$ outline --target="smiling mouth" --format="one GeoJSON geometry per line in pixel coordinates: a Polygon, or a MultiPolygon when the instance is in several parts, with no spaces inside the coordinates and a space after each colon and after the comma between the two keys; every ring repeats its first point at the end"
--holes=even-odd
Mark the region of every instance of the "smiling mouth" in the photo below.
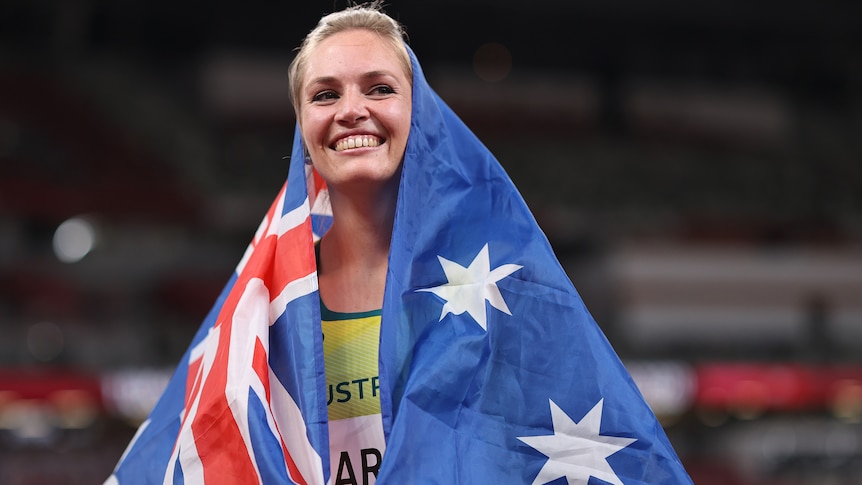
{"type": "Polygon", "coordinates": [[[336,142],[333,148],[338,152],[355,148],[372,147],[379,146],[384,140],[372,135],[360,135],[358,136],[352,136],[341,139],[336,142]]]}

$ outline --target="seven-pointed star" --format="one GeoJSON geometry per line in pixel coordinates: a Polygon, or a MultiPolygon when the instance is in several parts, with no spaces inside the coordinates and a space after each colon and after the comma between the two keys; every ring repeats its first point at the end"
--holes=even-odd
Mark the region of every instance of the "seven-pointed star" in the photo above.
{"type": "Polygon", "coordinates": [[[581,484],[586,485],[591,476],[615,485],[624,485],[607,461],[607,457],[633,443],[637,439],[599,435],[603,405],[603,398],[584,417],[579,423],[575,422],[550,399],[550,403],[554,434],[517,438],[549,458],[533,482],[533,485],[544,484],[565,476],[569,485],[581,484]]]}
{"type": "Polygon", "coordinates": [[[438,255],[438,259],[448,280],[446,284],[431,288],[416,290],[418,291],[431,292],[446,300],[440,317],[441,321],[449,313],[459,315],[465,312],[469,313],[482,328],[487,331],[486,307],[485,300],[497,309],[507,314],[511,314],[497,286],[497,282],[523,267],[513,264],[504,264],[491,271],[488,244],[486,244],[466,269],[458,263],[446,259],[438,255]]]}

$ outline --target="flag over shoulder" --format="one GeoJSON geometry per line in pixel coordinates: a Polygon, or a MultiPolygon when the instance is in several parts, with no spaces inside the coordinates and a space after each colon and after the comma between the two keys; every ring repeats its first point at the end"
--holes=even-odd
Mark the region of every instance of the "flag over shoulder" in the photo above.
{"type": "MultiPolygon", "coordinates": [[[[526,205],[499,163],[428,85],[411,50],[414,73],[411,129],[403,166],[381,322],[379,358],[381,408],[387,443],[377,483],[542,484],[546,483],[675,484],[692,483],[654,415],[578,295],[526,205]]],[[[313,243],[331,221],[326,190],[316,173],[304,165],[300,137],[296,132],[288,179],[219,300],[204,322],[161,400],[133,439],[107,483],[334,483],[330,476],[320,318],[313,243]]]]}
{"type": "Polygon", "coordinates": [[[234,274],[203,323],[165,391],[147,420],[143,423],[106,484],[195,483],[276,483],[321,484],[328,480],[328,467],[323,467],[328,447],[324,369],[312,228],[325,226],[328,215],[312,215],[311,208],[326,192],[318,177],[305,169],[300,155],[283,187],[264,218],[234,274]]]}

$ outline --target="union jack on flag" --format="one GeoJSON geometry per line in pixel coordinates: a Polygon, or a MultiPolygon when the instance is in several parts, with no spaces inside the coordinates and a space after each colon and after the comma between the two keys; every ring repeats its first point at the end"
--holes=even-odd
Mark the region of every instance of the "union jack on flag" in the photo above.
{"type": "Polygon", "coordinates": [[[119,466],[107,483],[326,483],[320,450],[326,449],[324,379],[322,357],[316,351],[322,335],[307,323],[320,320],[313,246],[313,226],[325,229],[330,217],[325,206],[326,188],[319,176],[308,166],[302,175],[285,183],[263,220],[217,304],[205,320],[164,395],[131,442],[119,466]],[[303,190],[286,191],[291,184],[302,184],[303,190]],[[322,209],[312,216],[312,206],[322,209]]]}
{"type": "MultiPolygon", "coordinates": [[[[525,203],[496,159],[431,89],[411,51],[414,73],[411,127],[402,170],[381,319],[378,362],[380,402],[386,449],[376,475],[377,483],[504,484],[691,484],[689,477],[651,410],[572,285],[525,203]]],[[[202,326],[162,398],[138,432],[107,483],[366,484],[368,476],[331,476],[320,312],[313,243],[331,222],[325,187],[317,174],[304,164],[300,136],[296,131],[288,180],[261,225],[235,273],[202,326]]]]}

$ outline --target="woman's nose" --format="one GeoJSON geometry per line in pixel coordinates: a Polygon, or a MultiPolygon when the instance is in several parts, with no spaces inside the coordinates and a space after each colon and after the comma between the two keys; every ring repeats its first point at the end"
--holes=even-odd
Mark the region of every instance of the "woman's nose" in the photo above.
{"type": "Polygon", "coordinates": [[[354,123],[368,117],[367,100],[360,92],[351,90],[342,94],[339,105],[339,109],[337,115],[337,120],[347,123],[354,123]]]}

